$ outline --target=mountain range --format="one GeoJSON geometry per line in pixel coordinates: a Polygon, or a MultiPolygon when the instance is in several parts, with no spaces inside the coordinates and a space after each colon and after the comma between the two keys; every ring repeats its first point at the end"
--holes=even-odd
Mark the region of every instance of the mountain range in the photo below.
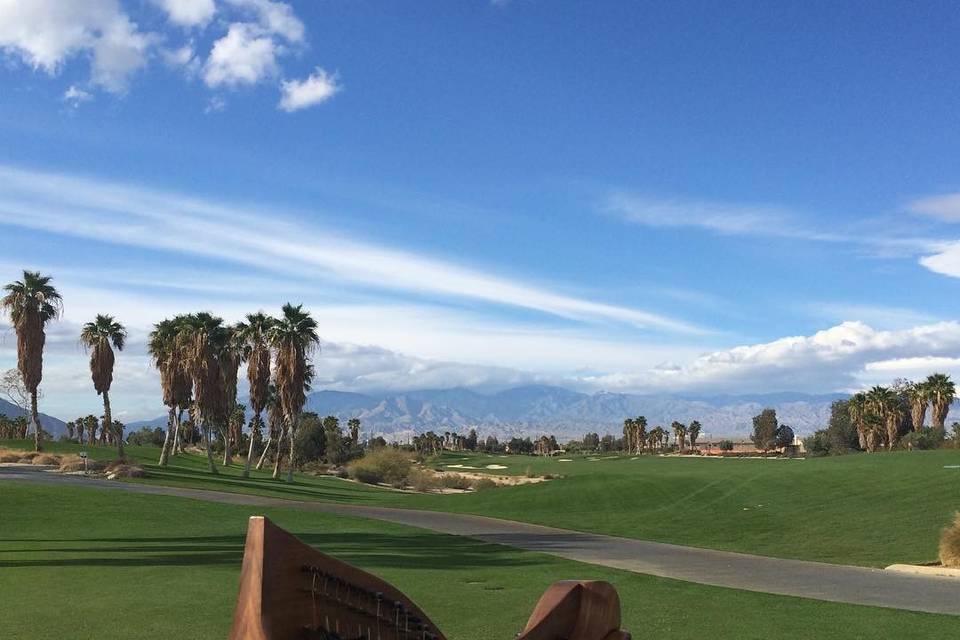
{"type": "MultiPolygon", "coordinates": [[[[413,391],[401,393],[359,393],[325,390],[309,394],[305,410],[324,415],[335,415],[343,422],[352,417],[361,418],[364,435],[382,435],[390,439],[406,439],[415,433],[452,431],[463,433],[474,427],[483,436],[492,434],[499,438],[550,433],[561,439],[579,437],[588,432],[619,434],[626,417],[646,416],[651,427],[658,425],[668,426],[674,419],[685,423],[699,419],[708,438],[723,436],[745,439],[752,430],[752,417],[768,406],[776,409],[780,421],[793,427],[798,434],[805,435],[828,424],[831,402],[846,396],[839,394],[812,395],[799,393],[702,396],[648,395],[603,392],[588,394],[554,386],[531,385],[511,388],[495,393],[482,393],[464,388],[413,391]]],[[[151,420],[129,423],[128,428],[166,425],[166,416],[151,420]]]]}

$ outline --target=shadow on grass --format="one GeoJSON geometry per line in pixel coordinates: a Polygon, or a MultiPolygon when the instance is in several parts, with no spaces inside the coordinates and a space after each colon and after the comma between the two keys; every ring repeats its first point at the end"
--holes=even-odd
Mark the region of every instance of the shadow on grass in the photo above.
{"type": "MultiPolygon", "coordinates": [[[[4,553],[25,553],[44,557],[0,560],[0,568],[103,566],[181,566],[239,564],[242,557],[244,535],[221,535],[216,536],[123,538],[61,539],[30,540],[22,539],[0,539],[0,545],[12,542],[27,543],[76,542],[70,547],[42,546],[0,550],[4,553]],[[51,557],[59,553],[86,554],[78,558],[51,557]]],[[[294,533],[299,539],[323,552],[358,566],[372,568],[429,569],[458,571],[466,568],[519,567],[536,564],[534,558],[475,540],[424,533],[391,535],[354,532],[332,533],[294,533]]]]}

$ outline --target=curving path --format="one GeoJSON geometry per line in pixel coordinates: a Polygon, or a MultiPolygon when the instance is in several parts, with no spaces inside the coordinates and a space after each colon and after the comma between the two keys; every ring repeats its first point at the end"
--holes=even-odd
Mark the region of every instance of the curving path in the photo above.
{"type": "Polygon", "coordinates": [[[579,532],[473,515],[304,501],[195,489],[136,484],[55,474],[22,467],[0,467],[0,480],[76,486],[137,493],[173,496],[239,505],[294,508],[387,521],[563,557],[568,559],[640,573],[716,586],[829,601],[945,614],[960,615],[960,579],[904,574],[874,569],[743,554],[579,532]]]}

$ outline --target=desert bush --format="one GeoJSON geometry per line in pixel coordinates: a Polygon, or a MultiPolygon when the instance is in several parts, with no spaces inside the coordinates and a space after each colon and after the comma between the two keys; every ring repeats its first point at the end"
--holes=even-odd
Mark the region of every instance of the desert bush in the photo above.
{"type": "Polygon", "coordinates": [[[36,456],[42,455],[38,452],[24,452],[19,455],[19,461],[26,463],[32,462],[33,458],[38,457],[36,456]]]}
{"type": "Polygon", "coordinates": [[[942,565],[946,567],[956,568],[960,568],[960,512],[957,512],[953,524],[944,529],[940,540],[939,549],[939,558],[942,565]]]}
{"type": "Polygon", "coordinates": [[[475,491],[480,491],[497,488],[499,485],[491,479],[487,478],[479,478],[472,481],[471,488],[475,491]]]}
{"type": "Polygon", "coordinates": [[[471,479],[458,474],[445,473],[438,477],[440,482],[444,488],[464,490],[470,489],[472,485],[471,479]]]}
{"type": "Polygon", "coordinates": [[[108,475],[112,478],[140,478],[146,476],[144,469],[138,466],[125,463],[121,463],[112,467],[108,472],[108,475]]]}
{"type": "Polygon", "coordinates": [[[41,454],[33,457],[30,462],[34,465],[59,465],[61,460],[60,456],[55,455],[51,454],[41,454]]]}
{"type": "Polygon", "coordinates": [[[437,489],[441,486],[439,480],[436,475],[426,470],[418,468],[412,468],[408,476],[408,483],[414,490],[422,492],[429,492],[437,489]]]}
{"type": "Polygon", "coordinates": [[[19,462],[21,457],[21,453],[4,449],[0,451],[0,463],[12,463],[19,462]]]}
{"type": "Polygon", "coordinates": [[[365,483],[405,483],[409,475],[412,465],[410,458],[405,452],[390,448],[382,448],[369,451],[362,457],[350,463],[348,470],[352,478],[365,483]]]}
{"type": "Polygon", "coordinates": [[[62,457],[59,469],[62,472],[66,472],[83,471],[86,467],[86,470],[91,472],[102,471],[106,465],[104,462],[90,459],[88,457],[85,468],[83,459],[76,455],[68,455],[62,457]]]}

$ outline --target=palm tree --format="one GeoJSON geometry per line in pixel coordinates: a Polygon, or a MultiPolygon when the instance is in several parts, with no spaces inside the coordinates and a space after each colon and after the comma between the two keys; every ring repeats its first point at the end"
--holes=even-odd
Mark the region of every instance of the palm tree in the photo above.
{"type": "Polygon", "coordinates": [[[647,434],[646,428],[648,423],[645,416],[638,416],[634,421],[635,436],[634,440],[636,448],[636,453],[641,453],[645,445],[647,434]]]}
{"type": "Polygon", "coordinates": [[[867,394],[867,398],[870,410],[879,420],[886,429],[886,440],[888,449],[892,449],[897,440],[899,427],[903,414],[899,396],[890,388],[875,385],[867,394]]]}
{"type": "Polygon", "coordinates": [[[275,379],[280,405],[283,413],[286,432],[289,438],[289,460],[287,482],[293,483],[293,467],[294,439],[312,376],[312,369],[308,360],[319,344],[316,321],[302,309],[302,305],[294,306],[288,302],[282,309],[282,316],[268,331],[268,341],[276,352],[275,379]]]}
{"type": "Polygon", "coordinates": [[[96,431],[99,425],[98,419],[93,415],[88,415],[83,420],[83,424],[87,431],[87,443],[95,446],[96,440],[96,431]]]}
{"type": "MultiPolygon", "coordinates": [[[[86,323],[82,329],[80,339],[86,350],[90,352],[90,369],[95,391],[103,397],[104,411],[104,425],[112,430],[113,424],[109,395],[109,391],[112,384],[115,359],[114,349],[122,352],[127,335],[126,329],[111,316],[98,314],[94,321],[86,323]]],[[[119,458],[124,458],[123,433],[113,433],[117,442],[119,458]]]]}
{"type": "Polygon", "coordinates": [[[225,404],[224,379],[221,369],[220,355],[225,346],[228,335],[221,319],[205,312],[185,316],[178,328],[178,339],[186,357],[187,367],[193,384],[194,408],[194,420],[198,423],[205,442],[209,470],[213,473],[217,473],[213,460],[211,429],[224,424],[227,417],[227,408],[225,404]]]}
{"type": "MultiPolygon", "coordinates": [[[[254,414],[252,422],[249,449],[242,477],[249,477],[256,437],[262,432],[263,419],[262,415],[270,395],[271,353],[267,338],[267,334],[275,322],[274,318],[260,312],[247,315],[246,322],[238,325],[238,333],[248,349],[247,375],[249,386],[249,403],[254,414]]],[[[265,446],[264,451],[269,447],[273,434],[272,433],[265,446]]],[[[256,468],[262,466],[262,457],[256,468]]]]}
{"type": "Polygon", "coordinates": [[[951,405],[956,396],[956,392],[955,385],[948,375],[940,373],[934,373],[928,377],[925,383],[927,387],[932,410],[932,420],[933,426],[940,429],[944,428],[945,421],[951,405]]]}
{"type": "Polygon", "coordinates": [[[930,399],[928,385],[923,381],[918,383],[910,383],[906,389],[906,395],[909,403],[910,409],[912,427],[915,432],[919,432],[923,427],[928,403],[930,399]]]}
{"type": "Polygon", "coordinates": [[[225,328],[224,340],[218,354],[223,382],[224,403],[226,420],[220,425],[222,437],[224,441],[224,453],[223,466],[229,466],[232,462],[232,447],[235,441],[239,442],[239,438],[235,439],[231,427],[231,423],[237,402],[237,390],[239,367],[245,361],[248,350],[242,336],[243,324],[225,328]]]}
{"type": "Polygon", "coordinates": [[[182,412],[189,406],[192,398],[192,381],[187,370],[181,342],[178,338],[179,332],[185,320],[185,316],[178,316],[171,320],[166,319],[156,324],[148,339],[148,351],[160,375],[164,403],[168,410],[168,418],[167,429],[158,465],[165,466],[168,462],[168,456],[176,453],[179,445],[182,412]]]}
{"type": "Polygon", "coordinates": [[[858,392],[852,396],[848,402],[848,411],[850,419],[857,431],[860,449],[867,450],[867,432],[865,419],[867,415],[869,406],[866,393],[858,392]]]}
{"type": "Polygon", "coordinates": [[[0,306],[9,315],[17,335],[18,367],[22,380],[30,395],[31,404],[30,417],[35,433],[35,447],[37,451],[42,451],[42,432],[37,404],[39,386],[42,379],[42,360],[45,341],[45,328],[48,322],[58,317],[62,310],[62,297],[50,283],[53,278],[25,270],[23,274],[23,280],[13,282],[4,287],[6,294],[0,301],[0,306]]]}
{"type": "Polygon", "coordinates": [[[675,438],[681,452],[685,449],[686,433],[686,426],[678,421],[673,421],[671,427],[675,435],[675,438]]]}
{"type": "Polygon", "coordinates": [[[624,420],[623,427],[623,433],[626,451],[629,452],[633,451],[631,447],[634,435],[635,424],[633,418],[628,418],[624,420]]]}
{"type": "Polygon", "coordinates": [[[697,440],[702,429],[702,425],[697,420],[693,420],[690,424],[688,428],[690,444],[691,448],[695,450],[697,440]]]}

